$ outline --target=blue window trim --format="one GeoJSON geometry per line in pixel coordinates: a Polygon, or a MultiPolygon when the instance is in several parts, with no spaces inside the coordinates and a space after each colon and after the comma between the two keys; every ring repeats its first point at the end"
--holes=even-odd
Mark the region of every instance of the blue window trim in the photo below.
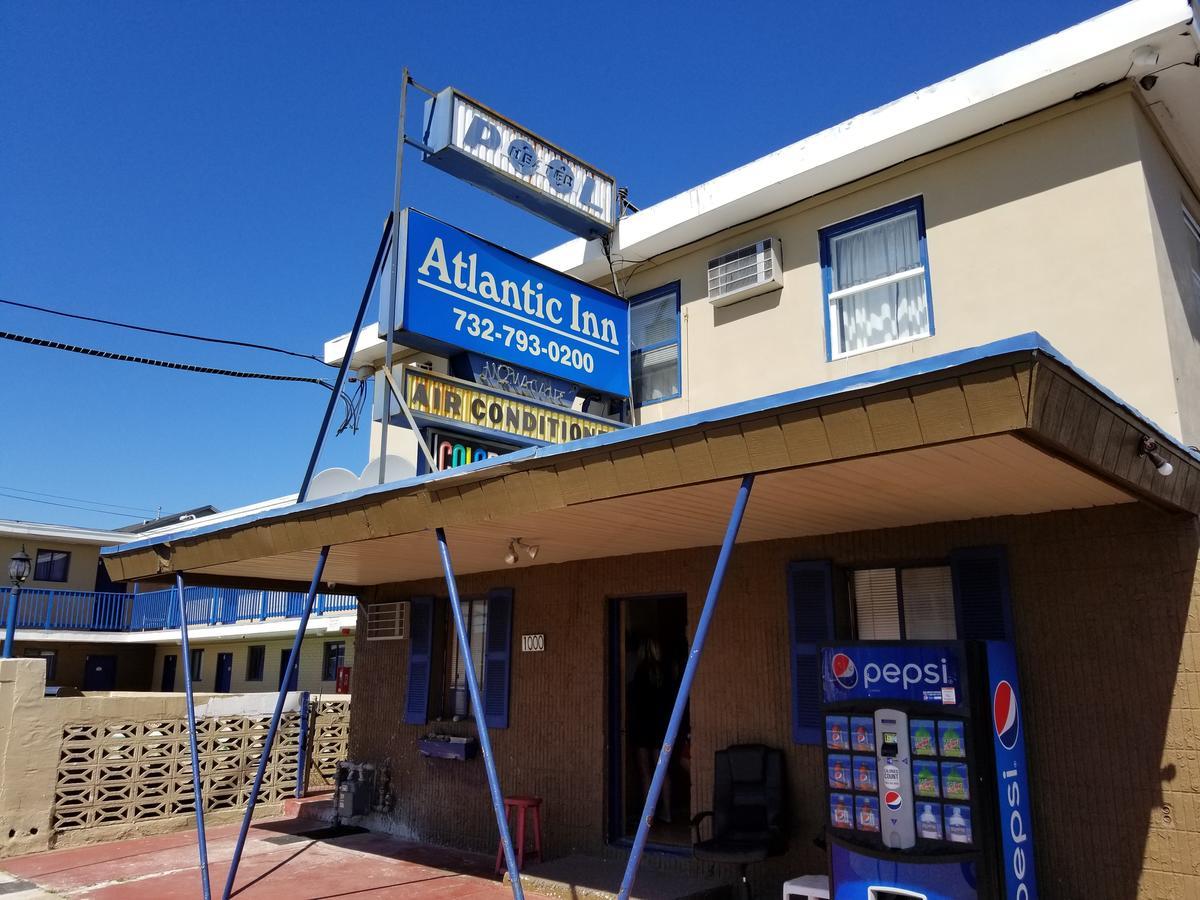
{"type": "Polygon", "coordinates": [[[635,404],[636,409],[679,398],[682,394],[681,371],[682,349],[681,345],[680,282],[679,280],[639,294],[629,300],[630,308],[661,297],[673,291],[675,302],[675,320],[676,326],[674,339],[662,341],[639,348],[630,352],[631,377],[634,358],[647,352],[674,344],[679,348],[676,364],[676,380],[677,388],[674,394],[635,404]]]}
{"type": "Polygon", "coordinates": [[[931,337],[936,333],[930,275],[930,267],[927,249],[925,220],[923,208],[923,197],[918,195],[819,230],[818,234],[822,275],[822,313],[824,324],[826,358],[827,362],[887,347],[871,348],[835,357],[832,351],[832,315],[829,297],[832,290],[832,269],[830,249],[831,240],[845,233],[889,219],[915,210],[917,218],[920,260],[924,268],[924,273],[929,326],[927,335],[912,338],[904,343],[931,337]]]}

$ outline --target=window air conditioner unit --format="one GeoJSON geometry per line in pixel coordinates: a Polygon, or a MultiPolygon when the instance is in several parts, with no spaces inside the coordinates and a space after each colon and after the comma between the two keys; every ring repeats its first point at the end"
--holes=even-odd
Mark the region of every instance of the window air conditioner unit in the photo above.
{"type": "Polygon", "coordinates": [[[781,255],[781,246],[778,238],[767,238],[727,253],[708,261],[708,300],[715,307],[728,305],[766,292],[782,288],[781,255]]]}

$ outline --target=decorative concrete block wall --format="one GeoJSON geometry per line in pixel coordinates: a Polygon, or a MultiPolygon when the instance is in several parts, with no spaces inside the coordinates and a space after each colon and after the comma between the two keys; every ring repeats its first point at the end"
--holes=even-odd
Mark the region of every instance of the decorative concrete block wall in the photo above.
{"type": "MultiPolygon", "coordinates": [[[[0,659],[0,857],[48,849],[56,845],[97,842],[137,834],[194,827],[195,799],[184,695],[180,694],[117,693],[73,698],[45,698],[45,662],[37,659],[0,659]]],[[[198,752],[206,815],[214,822],[232,818],[246,805],[277,695],[269,693],[202,695],[196,697],[198,752]]],[[[315,788],[332,783],[337,760],[346,757],[349,695],[311,696],[306,777],[315,788]]],[[[300,694],[288,695],[256,807],[264,816],[279,812],[282,800],[295,794],[300,756],[300,694]]]]}

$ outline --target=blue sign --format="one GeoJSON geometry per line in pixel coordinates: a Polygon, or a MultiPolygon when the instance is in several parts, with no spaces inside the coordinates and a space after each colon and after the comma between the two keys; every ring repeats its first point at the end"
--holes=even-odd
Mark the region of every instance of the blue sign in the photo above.
{"type": "Polygon", "coordinates": [[[957,707],[965,701],[962,691],[960,650],[954,645],[918,644],[855,643],[838,646],[823,646],[822,651],[822,686],[824,703],[831,703],[863,699],[918,702],[957,707]]]}
{"type": "Polygon", "coordinates": [[[1034,870],[1031,808],[1015,654],[1012,645],[1006,642],[988,641],[986,647],[988,678],[988,707],[994,748],[999,819],[998,826],[1002,847],[1001,870],[1005,897],[1011,900],[1037,900],[1037,890],[1034,870]]]}
{"type": "MultiPolygon", "coordinates": [[[[401,213],[399,271],[394,332],[404,344],[446,355],[458,349],[479,353],[621,398],[630,394],[629,313],[625,300],[504,249],[410,208],[401,213]]],[[[387,323],[387,289],[382,293],[381,323],[387,323]]]]}

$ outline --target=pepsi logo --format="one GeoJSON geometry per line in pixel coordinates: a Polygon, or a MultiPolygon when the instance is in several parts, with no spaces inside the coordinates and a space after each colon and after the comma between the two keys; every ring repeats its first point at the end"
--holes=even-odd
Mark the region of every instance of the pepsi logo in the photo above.
{"type": "Polygon", "coordinates": [[[858,671],[854,662],[847,654],[839,652],[833,655],[831,663],[833,675],[837,683],[844,689],[852,689],[858,684],[858,671]]]}
{"type": "Polygon", "coordinates": [[[1017,742],[1019,730],[1019,721],[1017,700],[1015,691],[1008,681],[1002,680],[997,684],[993,698],[993,719],[996,736],[1001,745],[1007,750],[1013,750],[1017,742]]]}
{"type": "Polygon", "coordinates": [[[898,791],[890,790],[884,794],[884,802],[888,809],[895,811],[901,808],[903,804],[903,797],[898,791]]]}

